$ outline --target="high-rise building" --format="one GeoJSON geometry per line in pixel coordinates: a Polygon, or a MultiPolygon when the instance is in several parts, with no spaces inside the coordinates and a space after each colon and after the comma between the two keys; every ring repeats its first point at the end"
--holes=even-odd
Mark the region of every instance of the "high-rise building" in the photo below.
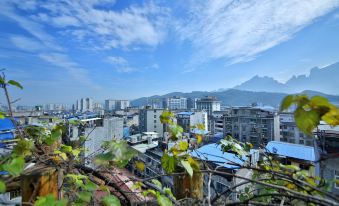
{"type": "Polygon", "coordinates": [[[130,108],[130,101],[128,100],[117,100],[116,109],[117,110],[123,110],[128,108],[129,106],[130,108]]]}
{"type": "Polygon", "coordinates": [[[193,126],[197,126],[197,124],[201,124],[204,125],[205,129],[206,132],[208,128],[208,123],[207,112],[202,111],[200,112],[181,112],[176,115],[177,120],[177,124],[183,127],[183,131],[186,133],[189,133],[193,131],[194,130],[193,126]]]}
{"type": "Polygon", "coordinates": [[[293,113],[279,113],[279,117],[275,119],[275,136],[274,136],[276,141],[288,142],[291,143],[300,144],[308,146],[313,146],[313,138],[306,135],[298,129],[295,122],[294,115],[293,113]]]}
{"type": "Polygon", "coordinates": [[[144,108],[146,109],[141,109],[139,115],[139,128],[140,132],[157,132],[159,136],[159,137],[163,137],[164,130],[164,126],[161,122],[160,120],[160,116],[164,110],[162,109],[158,109],[144,108]]]}
{"type": "Polygon", "coordinates": [[[228,115],[224,115],[224,136],[230,135],[240,141],[244,142],[248,142],[252,143],[256,147],[262,144],[266,145],[270,141],[274,140],[274,127],[275,129],[274,123],[277,116],[273,112],[264,110],[259,108],[251,107],[236,107],[230,108],[230,112],[228,115]]]}
{"type": "Polygon", "coordinates": [[[197,109],[197,101],[201,99],[199,98],[188,98],[187,101],[187,108],[190,109],[197,109]]]}
{"type": "Polygon", "coordinates": [[[182,97],[178,97],[174,96],[175,97],[170,97],[165,99],[165,107],[169,109],[170,110],[178,110],[182,109],[183,110],[187,109],[187,98],[182,97]]]}
{"type": "Polygon", "coordinates": [[[116,100],[108,99],[106,100],[105,101],[105,108],[104,106],[105,111],[114,111],[116,107],[117,102],[116,100]]]}
{"type": "Polygon", "coordinates": [[[88,98],[81,98],[81,99],[76,101],[76,110],[80,112],[84,112],[88,111],[93,112],[94,104],[93,99],[86,97],[88,98]]]}
{"type": "Polygon", "coordinates": [[[116,100],[109,99],[105,100],[105,111],[111,111],[120,110],[124,110],[128,108],[129,106],[130,108],[130,101],[128,100],[116,100]]]}
{"type": "Polygon", "coordinates": [[[215,111],[220,111],[220,108],[221,102],[216,99],[216,97],[212,97],[208,96],[204,98],[202,98],[196,101],[197,109],[200,110],[205,110],[208,114],[209,116],[213,114],[211,113],[215,111]]]}

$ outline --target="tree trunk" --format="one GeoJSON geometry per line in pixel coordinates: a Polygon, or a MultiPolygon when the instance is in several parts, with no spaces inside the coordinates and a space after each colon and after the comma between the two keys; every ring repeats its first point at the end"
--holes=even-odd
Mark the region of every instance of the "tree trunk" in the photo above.
{"type": "MultiPolygon", "coordinates": [[[[58,200],[58,172],[55,168],[42,165],[38,165],[40,166],[35,166],[27,170],[22,174],[21,178],[22,200],[23,205],[28,205],[24,202],[34,203],[38,196],[46,196],[49,194],[53,195],[58,200]]],[[[63,175],[60,172],[59,175],[63,175]]]]}

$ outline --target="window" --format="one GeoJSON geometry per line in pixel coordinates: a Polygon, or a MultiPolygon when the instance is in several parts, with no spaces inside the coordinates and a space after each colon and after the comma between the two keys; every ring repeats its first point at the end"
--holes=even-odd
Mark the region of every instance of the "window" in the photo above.
{"type": "Polygon", "coordinates": [[[221,183],[216,181],[215,184],[216,182],[215,187],[216,185],[216,191],[219,193],[223,192],[226,188],[226,185],[225,185],[221,183]]]}
{"type": "Polygon", "coordinates": [[[304,140],[299,140],[300,145],[301,144],[304,144],[304,140]]]}
{"type": "Polygon", "coordinates": [[[337,188],[338,190],[339,186],[339,182],[338,184],[339,178],[339,171],[337,170],[333,171],[335,172],[335,180],[336,180],[335,184],[335,188],[337,188]]]}
{"type": "Polygon", "coordinates": [[[308,171],[310,169],[310,165],[308,165],[300,164],[299,167],[301,170],[305,170],[308,171]]]}
{"type": "Polygon", "coordinates": [[[156,114],[155,116],[154,114],[154,118],[157,118],[156,114]]]}
{"type": "Polygon", "coordinates": [[[154,119],[154,123],[157,123],[156,119],[155,121],[154,119]]]}

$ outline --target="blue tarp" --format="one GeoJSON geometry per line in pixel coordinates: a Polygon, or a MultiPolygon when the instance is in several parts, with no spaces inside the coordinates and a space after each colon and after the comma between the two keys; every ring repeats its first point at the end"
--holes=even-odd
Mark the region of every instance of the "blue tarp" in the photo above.
{"type": "Polygon", "coordinates": [[[0,131],[11,130],[15,129],[15,126],[10,118],[2,118],[4,119],[0,119],[0,131]]]}
{"type": "Polygon", "coordinates": [[[315,151],[314,147],[307,146],[298,144],[294,144],[285,142],[274,141],[270,141],[266,146],[266,148],[270,153],[293,158],[310,161],[314,161],[316,160],[315,155],[315,151]]]}
{"type": "Polygon", "coordinates": [[[0,141],[11,139],[14,139],[14,134],[11,132],[7,132],[5,133],[0,133],[0,141]]]}

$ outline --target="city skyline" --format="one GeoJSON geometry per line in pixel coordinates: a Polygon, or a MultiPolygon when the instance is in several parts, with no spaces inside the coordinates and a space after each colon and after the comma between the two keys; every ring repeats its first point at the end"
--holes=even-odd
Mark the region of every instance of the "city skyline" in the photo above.
{"type": "Polygon", "coordinates": [[[31,104],[61,102],[72,103],[77,99],[87,96],[101,102],[108,98],[121,99],[131,99],[176,91],[188,92],[193,91],[210,91],[222,88],[232,88],[256,75],[269,76],[284,82],[294,75],[307,74],[315,66],[322,67],[339,61],[339,41],[338,37],[339,17],[338,1],[273,1],[257,3],[250,1],[229,2],[225,1],[188,2],[184,6],[178,2],[156,1],[106,1],[70,1],[59,2],[25,1],[1,1],[0,24],[4,28],[0,33],[0,56],[1,68],[6,68],[6,76],[22,83],[24,91],[10,90],[13,98],[21,98],[20,104],[31,104]]]}

